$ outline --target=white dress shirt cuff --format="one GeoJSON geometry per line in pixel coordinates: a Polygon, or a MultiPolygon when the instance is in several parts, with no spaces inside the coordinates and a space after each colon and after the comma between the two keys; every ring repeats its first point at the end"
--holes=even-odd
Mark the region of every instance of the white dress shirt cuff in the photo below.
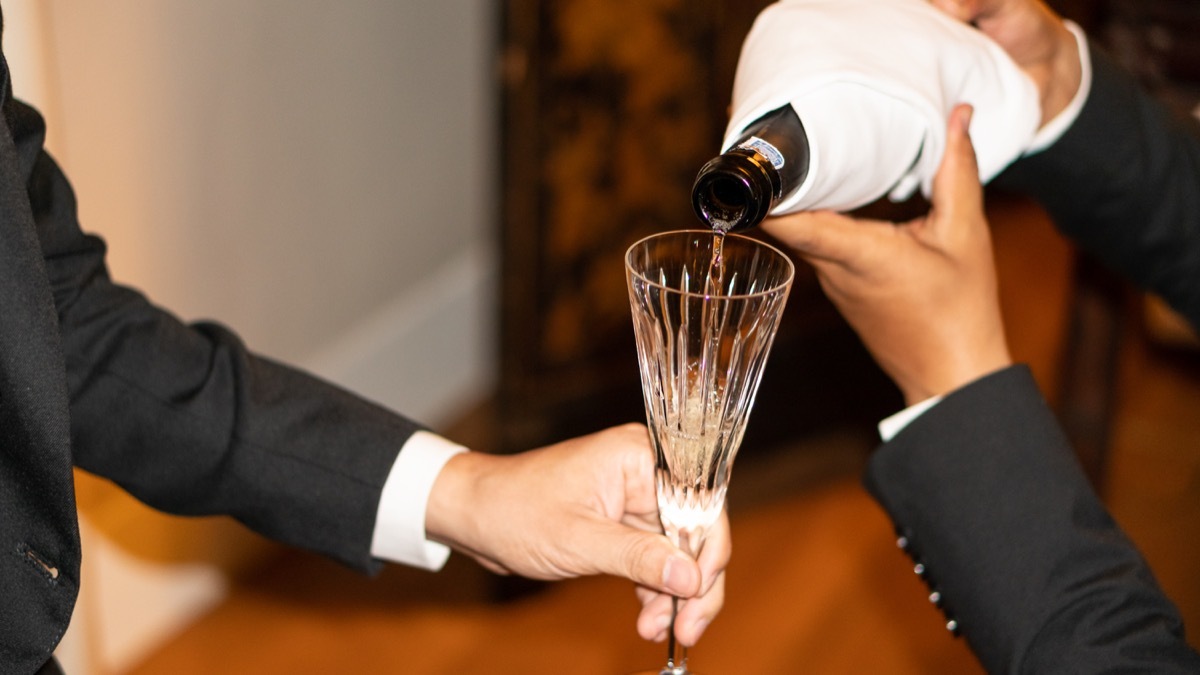
{"type": "Polygon", "coordinates": [[[446,545],[427,540],[425,529],[426,506],[435,481],[442,468],[451,458],[468,449],[429,432],[419,431],[412,435],[402,448],[387,477],[381,495],[371,547],[372,557],[433,571],[441,570],[451,551],[446,545]]]}
{"type": "Polygon", "coordinates": [[[882,440],[887,443],[910,423],[942,400],[943,396],[934,396],[913,405],[879,422],[878,429],[882,440]]]}
{"type": "Polygon", "coordinates": [[[1092,67],[1086,34],[1078,25],[1070,21],[1065,21],[1066,28],[1071,31],[1075,38],[1081,65],[1081,80],[1078,90],[1068,106],[1040,129],[1035,136],[1029,148],[1025,151],[1025,155],[1033,154],[1044,150],[1057,141],[1076,120],[1089,94],[1092,81],[1092,67]]]}

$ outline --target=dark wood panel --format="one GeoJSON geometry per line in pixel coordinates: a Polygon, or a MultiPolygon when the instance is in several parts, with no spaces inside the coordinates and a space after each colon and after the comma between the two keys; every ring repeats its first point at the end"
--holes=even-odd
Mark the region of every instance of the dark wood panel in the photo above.
{"type": "MultiPolygon", "coordinates": [[[[699,226],[690,206],[690,189],[697,170],[719,148],[740,45],[758,11],[768,3],[709,0],[670,1],[510,0],[505,5],[503,48],[503,295],[500,415],[504,450],[522,449],[618,422],[644,419],[623,270],[623,253],[633,241],[651,232],[699,226]]],[[[873,416],[882,407],[866,405],[876,392],[888,397],[892,392],[819,290],[810,271],[802,265],[758,403],[761,408],[815,405],[812,427],[849,415],[873,416]]],[[[803,428],[791,414],[787,427],[771,430],[766,409],[752,421],[749,437],[780,438],[803,428]]]]}

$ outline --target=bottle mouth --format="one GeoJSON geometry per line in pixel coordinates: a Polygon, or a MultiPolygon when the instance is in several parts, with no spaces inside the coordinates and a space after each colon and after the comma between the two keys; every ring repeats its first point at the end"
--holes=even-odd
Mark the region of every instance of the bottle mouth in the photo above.
{"type": "Polygon", "coordinates": [[[734,150],[712,159],[699,172],[693,186],[692,195],[693,208],[697,215],[715,229],[727,231],[744,229],[756,225],[765,218],[778,195],[780,182],[777,171],[760,160],[754,153],[734,150]]]}
{"type": "Polygon", "coordinates": [[[726,175],[713,175],[701,185],[700,189],[705,192],[702,205],[703,215],[711,220],[724,221],[740,220],[751,205],[749,185],[738,177],[726,175]]]}

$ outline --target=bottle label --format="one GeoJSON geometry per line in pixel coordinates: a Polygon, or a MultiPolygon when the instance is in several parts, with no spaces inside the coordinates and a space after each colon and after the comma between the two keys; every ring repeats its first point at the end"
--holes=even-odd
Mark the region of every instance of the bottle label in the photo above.
{"type": "Polygon", "coordinates": [[[785,159],[782,153],[774,146],[770,143],[756,136],[751,136],[736,147],[751,150],[765,157],[773,166],[776,170],[780,170],[785,164],[785,159]]]}

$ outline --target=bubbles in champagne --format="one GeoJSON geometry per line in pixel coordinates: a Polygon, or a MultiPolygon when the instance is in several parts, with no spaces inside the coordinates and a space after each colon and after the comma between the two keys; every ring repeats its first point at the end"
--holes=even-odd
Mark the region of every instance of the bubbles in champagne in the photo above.
{"type": "Polygon", "coordinates": [[[660,516],[667,534],[681,549],[698,548],[706,531],[718,518],[723,504],[729,475],[729,457],[721,456],[730,452],[728,421],[724,412],[722,388],[714,381],[713,373],[703,372],[700,362],[689,364],[688,382],[690,386],[680,402],[683,406],[673,412],[657,441],[657,488],[660,516]]]}
{"type": "Polygon", "coordinates": [[[761,254],[747,255],[748,250],[774,250],[715,228],[709,232],[685,231],[650,238],[630,249],[626,259],[636,342],[649,428],[656,457],[656,478],[660,515],[666,534],[682,549],[697,553],[706,533],[721,515],[734,457],[741,442],[758,383],[790,281],[790,264],[785,257],[777,256],[787,275],[782,284],[775,280],[763,286],[776,269],[763,267],[761,254]],[[660,247],[668,240],[673,248],[660,247]],[[741,281],[752,279],[748,287],[741,281]]]}

